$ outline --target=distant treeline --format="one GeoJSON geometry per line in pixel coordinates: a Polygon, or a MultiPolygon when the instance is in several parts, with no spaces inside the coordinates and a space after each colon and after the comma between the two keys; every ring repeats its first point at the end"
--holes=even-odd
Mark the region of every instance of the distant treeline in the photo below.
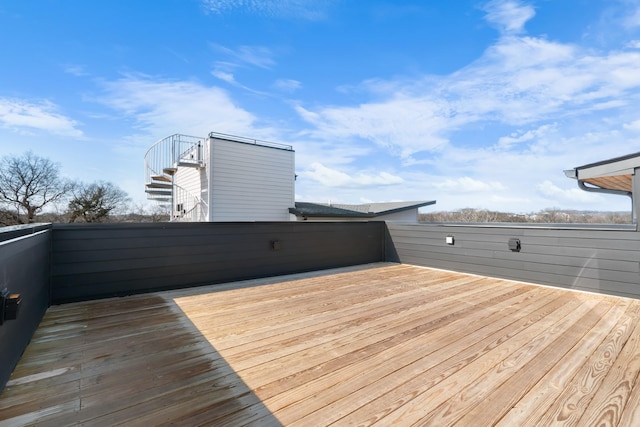
{"type": "Polygon", "coordinates": [[[450,212],[420,213],[419,218],[420,222],[469,222],[482,223],[486,222],[539,223],[590,223],[613,224],[631,224],[631,212],[608,212],[586,211],[566,210],[550,208],[535,213],[523,214],[518,214],[480,209],[466,208],[450,212]]]}
{"type": "MultiPolygon", "coordinates": [[[[106,216],[99,221],[104,223],[125,222],[166,222],[170,220],[169,215],[166,210],[159,207],[155,207],[147,208],[133,204],[126,207],[126,212],[106,216]]],[[[70,222],[68,212],[46,212],[34,216],[34,222],[39,223],[65,223],[70,222]]],[[[17,225],[26,223],[24,217],[21,218],[16,212],[0,208],[0,227],[7,226],[17,225]]]]}

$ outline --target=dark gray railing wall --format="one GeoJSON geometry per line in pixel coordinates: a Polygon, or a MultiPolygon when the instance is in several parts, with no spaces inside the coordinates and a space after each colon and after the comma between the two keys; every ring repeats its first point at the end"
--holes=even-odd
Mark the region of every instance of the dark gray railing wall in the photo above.
{"type": "Polygon", "coordinates": [[[0,391],[3,389],[11,373],[31,338],[49,305],[49,261],[51,241],[50,225],[32,225],[26,226],[0,228],[0,290],[7,288],[10,293],[20,293],[22,300],[17,319],[5,321],[0,327],[0,391]]]}
{"type": "Polygon", "coordinates": [[[388,223],[389,260],[418,265],[551,285],[561,287],[640,298],[640,233],[629,229],[602,229],[517,226],[513,227],[495,226],[468,226],[441,224],[420,224],[414,225],[388,223]],[[521,242],[521,252],[512,252],[508,247],[509,238],[518,238],[521,242]],[[453,236],[454,245],[445,244],[447,235],[453,236]]]}
{"type": "Polygon", "coordinates": [[[72,224],[57,224],[53,225],[52,260],[52,303],[56,303],[223,282],[384,261],[385,222],[340,223],[292,222],[249,222],[245,223],[187,223],[76,225],[72,224]]]}

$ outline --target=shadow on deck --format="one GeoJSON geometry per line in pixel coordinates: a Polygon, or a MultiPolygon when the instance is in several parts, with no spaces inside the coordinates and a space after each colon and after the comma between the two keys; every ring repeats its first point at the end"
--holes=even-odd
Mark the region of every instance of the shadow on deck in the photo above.
{"type": "Polygon", "coordinates": [[[173,301],[158,294],[146,294],[121,298],[75,303],[50,308],[0,397],[0,426],[43,425],[160,425],[171,422],[180,425],[208,424],[237,426],[258,422],[265,425],[281,425],[173,301]]]}

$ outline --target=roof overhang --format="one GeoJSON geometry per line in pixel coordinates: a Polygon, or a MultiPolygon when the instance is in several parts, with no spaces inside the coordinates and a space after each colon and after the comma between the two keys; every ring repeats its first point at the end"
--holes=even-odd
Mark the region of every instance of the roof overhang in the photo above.
{"type": "Polygon", "coordinates": [[[430,201],[407,202],[387,203],[375,203],[363,205],[330,205],[307,202],[295,202],[295,208],[289,208],[289,212],[297,216],[321,218],[324,217],[338,218],[342,217],[347,218],[360,218],[364,219],[371,218],[392,214],[435,204],[435,200],[430,201]],[[366,207],[365,211],[360,209],[366,207]]]}
{"type": "Polygon", "coordinates": [[[566,176],[577,180],[583,189],[606,192],[631,196],[633,191],[633,180],[632,178],[635,173],[635,169],[640,167],[640,153],[635,153],[629,155],[589,164],[565,171],[566,176]],[[589,183],[589,187],[584,185],[589,183]]]}

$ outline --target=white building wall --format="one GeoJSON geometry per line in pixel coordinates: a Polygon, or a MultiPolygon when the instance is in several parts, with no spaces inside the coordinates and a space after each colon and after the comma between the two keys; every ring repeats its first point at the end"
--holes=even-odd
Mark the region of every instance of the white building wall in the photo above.
{"type": "Polygon", "coordinates": [[[419,222],[419,213],[418,208],[416,208],[385,215],[381,215],[374,218],[377,220],[381,220],[389,222],[417,223],[419,222]]]}
{"type": "Polygon", "coordinates": [[[208,208],[206,202],[208,180],[206,174],[207,169],[181,166],[176,173],[175,177],[174,198],[173,209],[177,219],[181,219],[189,221],[208,221],[208,208]]]}
{"type": "MultiPolygon", "coordinates": [[[[201,167],[187,166],[178,166],[174,179],[175,184],[173,209],[176,219],[180,219],[188,221],[208,221],[209,213],[208,205],[209,169],[207,166],[207,155],[203,154],[204,160],[201,167]]],[[[203,152],[207,154],[208,144],[206,140],[202,148],[203,152]]]]}
{"type": "Polygon", "coordinates": [[[209,184],[210,192],[209,221],[286,221],[290,220],[288,209],[294,206],[295,165],[294,164],[294,151],[247,143],[209,138],[209,184]]]}

